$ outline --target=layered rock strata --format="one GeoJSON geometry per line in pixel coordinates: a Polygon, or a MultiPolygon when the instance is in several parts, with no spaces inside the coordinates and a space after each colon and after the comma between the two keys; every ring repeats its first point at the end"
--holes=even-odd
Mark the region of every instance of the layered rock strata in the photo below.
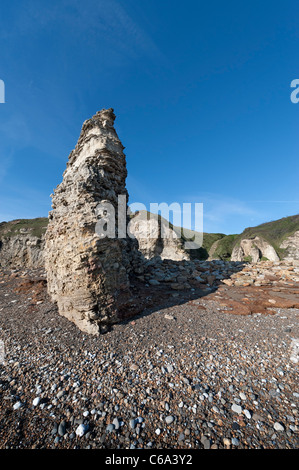
{"type": "Polygon", "coordinates": [[[39,236],[35,236],[30,233],[30,230],[8,238],[4,238],[0,240],[0,267],[6,268],[11,267],[24,268],[38,268],[44,266],[43,250],[44,248],[44,235],[39,236]]]}
{"type": "Polygon", "coordinates": [[[47,230],[44,256],[47,275],[48,291],[53,301],[57,302],[59,313],[75,323],[83,331],[96,335],[107,330],[109,325],[122,319],[122,313],[130,301],[130,282],[129,277],[135,263],[136,247],[133,240],[126,236],[127,215],[120,217],[118,213],[118,197],[122,196],[126,210],[128,196],[125,183],[127,174],[125,157],[122,145],[114,128],[115,116],[112,109],[101,110],[90,119],[84,122],[76,148],[70,153],[62,183],[56,188],[52,197],[52,210],[49,214],[49,222],[47,230]],[[110,228],[113,217],[115,211],[115,236],[111,237],[110,228]],[[105,224],[110,236],[104,238],[105,224]],[[119,239],[120,229],[124,232],[119,239]]]}

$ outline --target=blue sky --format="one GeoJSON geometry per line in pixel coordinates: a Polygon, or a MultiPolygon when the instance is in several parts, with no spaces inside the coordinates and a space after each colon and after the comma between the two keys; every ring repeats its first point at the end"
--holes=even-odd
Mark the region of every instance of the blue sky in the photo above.
{"type": "Polygon", "coordinates": [[[295,1],[214,1],[188,0],[181,2],[174,0],[58,0],[1,0],[0,25],[0,78],[5,84],[5,103],[0,105],[0,221],[45,216],[51,208],[50,194],[61,181],[69,153],[75,146],[83,122],[102,108],[113,107],[117,117],[115,127],[125,148],[128,171],[127,185],[131,202],[143,202],[148,208],[151,202],[203,203],[204,232],[240,233],[245,227],[299,213],[299,142],[298,137],[299,105],[291,102],[291,81],[299,78],[299,33],[298,28],[299,4],[295,1]]]}

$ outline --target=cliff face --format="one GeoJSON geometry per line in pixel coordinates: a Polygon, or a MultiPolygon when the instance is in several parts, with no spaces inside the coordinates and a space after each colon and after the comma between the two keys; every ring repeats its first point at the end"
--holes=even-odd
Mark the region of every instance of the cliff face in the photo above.
{"type": "MultiPolygon", "coordinates": [[[[42,267],[44,263],[43,253],[45,242],[45,233],[48,222],[47,218],[19,220],[0,223],[0,267],[29,268],[42,267]]],[[[244,261],[244,258],[250,257],[255,262],[264,257],[270,260],[277,260],[278,254],[276,250],[277,245],[281,250],[279,254],[280,259],[293,260],[299,260],[299,229],[291,235],[285,237],[283,241],[274,245],[268,241],[264,240],[257,242],[256,238],[263,239],[261,236],[249,238],[238,235],[224,235],[213,243],[207,249],[209,260],[218,259],[230,259],[234,261],[244,261]]],[[[174,230],[166,225],[165,230],[171,235],[165,238],[161,237],[161,225],[163,219],[159,219],[151,213],[151,221],[142,211],[132,217],[129,225],[131,233],[135,236],[138,242],[140,252],[146,260],[156,257],[178,261],[190,259],[190,251],[185,251],[183,241],[179,235],[179,230],[174,230]]],[[[201,257],[193,249],[192,258],[207,259],[207,257],[201,257]]],[[[204,234],[204,246],[207,238],[216,234],[204,234]]]]}
{"type": "Polygon", "coordinates": [[[280,248],[284,249],[285,251],[285,257],[286,259],[290,259],[299,260],[299,230],[292,235],[287,238],[281,243],[280,248]]]}
{"type": "Polygon", "coordinates": [[[0,224],[0,266],[3,268],[8,267],[19,268],[34,268],[43,267],[44,263],[43,253],[45,241],[45,233],[48,222],[48,219],[44,218],[38,218],[40,219],[22,220],[16,220],[9,222],[4,222],[0,224]]]}
{"type": "Polygon", "coordinates": [[[59,312],[75,323],[82,330],[92,334],[106,331],[109,324],[116,322],[121,318],[121,312],[130,298],[130,288],[129,275],[133,268],[135,248],[133,240],[129,238],[117,238],[119,221],[117,204],[119,195],[123,196],[126,208],[128,195],[125,184],[127,174],[125,157],[122,145],[113,126],[115,117],[112,109],[100,111],[90,119],[84,122],[77,145],[70,155],[62,182],[56,189],[52,197],[53,209],[50,213],[44,253],[48,284],[48,291],[53,301],[57,302],[59,312]],[[109,211],[115,210],[116,222],[116,238],[103,238],[98,227],[105,227],[108,215],[105,209],[107,203],[111,204],[109,211]]]}
{"type": "Polygon", "coordinates": [[[259,237],[255,237],[254,239],[242,239],[239,245],[235,246],[232,252],[231,261],[242,261],[248,259],[254,263],[255,263],[264,257],[271,261],[279,261],[279,258],[274,248],[267,242],[263,239],[259,237]]]}
{"type": "Polygon", "coordinates": [[[158,257],[161,259],[168,259],[176,261],[186,260],[190,259],[190,255],[184,248],[183,241],[177,233],[171,227],[167,221],[158,215],[144,211],[140,211],[133,216],[129,224],[130,233],[135,236],[138,242],[139,249],[143,256],[147,259],[158,257]]]}

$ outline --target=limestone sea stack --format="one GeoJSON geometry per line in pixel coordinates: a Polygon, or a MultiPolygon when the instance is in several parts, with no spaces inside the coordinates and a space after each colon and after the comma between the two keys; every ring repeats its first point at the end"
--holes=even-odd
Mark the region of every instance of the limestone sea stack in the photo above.
{"type": "Polygon", "coordinates": [[[119,221],[118,206],[120,195],[123,199],[126,210],[128,195],[126,188],[126,160],[122,145],[114,128],[115,115],[112,108],[99,111],[90,119],[84,122],[79,139],[75,148],[70,154],[62,182],[56,188],[52,197],[52,210],[49,214],[49,222],[46,234],[44,259],[47,273],[48,291],[51,298],[58,306],[59,313],[75,323],[82,331],[96,335],[107,330],[110,324],[117,322],[122,318],[122,313],[130,299],[130,282],[129,278],[134,262],[134,240],[127,236],[119,237],[119,222],[124,230],[128,221],[125,212],[125,220],[119,221]],[[100,207],[111,204],[115,211],[115,237],[105,237],[98,233],[97,226],[106,220],[107,212],[100,207]]]}

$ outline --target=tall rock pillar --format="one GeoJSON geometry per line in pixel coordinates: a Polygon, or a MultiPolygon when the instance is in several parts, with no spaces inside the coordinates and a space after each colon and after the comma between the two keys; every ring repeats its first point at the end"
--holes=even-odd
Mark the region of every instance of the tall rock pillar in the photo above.
{"type": "Polygon", "coordinates": [[[57,186],[52,197],[52,210],[49,214],[49,223],[46,234],[45,259],[49,295],[58,306],[59,313],[75,323],[82,331],[96,335],[107,330],[109,324],[117,322],[121,317],[121,313],[130,297],[129,274],[132,268],[132,238],[118,238],[118,196],[122,195],[126,209],[128,196],[125,183],[127,174],[124,148],[120,141],[114,128],[115,116],[112,109],[105,109],[95,114],[92,118],[84,122],[79,139],[75,148],[70,154],[62,183],[57,186]],[[97,226],[106,212],[98,208],[108,203],[115,207],[115,220],[116,234],[115,238],[104,238],[97,232],[97,226]]]}

